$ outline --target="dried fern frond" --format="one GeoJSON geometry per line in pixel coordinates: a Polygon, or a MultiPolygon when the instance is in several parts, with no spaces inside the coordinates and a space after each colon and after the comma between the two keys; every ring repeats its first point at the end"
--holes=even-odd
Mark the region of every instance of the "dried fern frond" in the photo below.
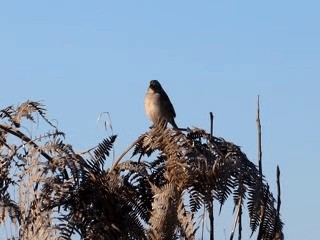
{"type": "Polygon", "coordinates": [[[178,214],[178,220],[180,224],[180,239],[185,238],[183,239],[188,239],[190,240],[195,239],[195,235],[198,228],[195,227],[196,224],[193,219],[194,217],[194,213],[192,212],[187,211],[184,203],[182,198],[181,197],[179,203],[178,207],[178,211],[177,216],[178,214]]]}
{"type": "Polygon", "coordinates": [[[172,239],[175,234],[176,227],[179,223],[178,216],[177,218],[178,205],[181,197],[179,192],[174,185],[169,183],[160,188],[156,187],[157,186],[152,186],[154,196],[154,200],[152,204],[152,211],[151,216],[149,221],[150,227],[148,232],[149,238],[154,239],[172,239]]]}
{"type": "Polygon", "coordinates": [[[1,110],[0,111],[0,118],[4,120],[6,120],[6,119],[10,121],[12,121],[12,118],[14,117],[15,111],[15,109],[12,104],[11,106],[9,106],[1,110]]]}
{"type": "MultiPolygon", "coordinates": [[[[221,138],[213,137],[202,129],[186,129],[186,132],[168,128],[164,125],[156,126],[140,136],[118,159],[110,169],[105,170],[104,165],[108,161],[116,139],[115,135],[110,136],[88,151],[80,153],[75,152],[71,144],[65,142],[64,133],[58,130],[47,118],[45,107],[39,102],[28,101],[16,107],[10,106],[0,111],[0,228],[7,219],[16,223],[18,230],[14,238],[22,238],[69,239],[76,235],[83,239],[195,239],[199,222],[192,217],[204,206],[209,213],[209,218],[213,216],[213,202],[220,204],[220,211],[229,197],[234,200],[236,219],[242,214],[242,208],[247,207],[251,231],[258,232],[258,237],[266,240],[283,239],[283,223],[280,218],[280,207],[275,208],[276,202],[265,178],[241,150],[238,146],[221,138]],[[23,125],[27,122],[37,124],[42,119],[50,130],[32,137],[23,125]],[[133,146],[134,150],[130,159],[120,162],[133,146]]],[[[213,221],[209,225],[213,232],[213,221]]]]}
{"type": "MultiPolygon", "coordinates": [[[[274,202],[265,182],[254,164],[248,160],[246,156],[239,147],[221,138],[212,137],[202,129],[189,129],[186,136],[178,132],[159,126],[150,130],[146,135],[143,148],[151,152],[156,150],[160,151],[158,158],[151,163],[152,171],[151,177],[152,183],[160,189],[168,184],[172,184],[177,187],[178,193],[186,189],[189,193],[190,209],[194,212],[198,211],[203,204],[209,209],[214,198],[220,202],[220,211],[226,200],[233,194],[233,199],[237,206],[239,199],[248,200],[249,215],[252,232],[256,231],[258,226],[261,225],[260,229],[263,233],[264,239],[270,239],[271,234],[275,232],[273,227],[275,220],[273,212],[275,211],[274,202]],[[265,202],[266,206],[265,217],[261,220],[261,208],[265,202]],[[263,201],[266,191],[269,195],[268,201],[263,201]],[[261,194],[261,189],[264,189],[261,194]]],[[[144,149],[139,145],[139,150],[144,149]]]]}
{"type": "Polygon", "coordinates": [[[21,224],[21,213],[19,208],[15,202],[11,199],[8,193],[4,193],[6,194],[1,194],[0,199],[0,224],[4,222],[7,216],[9,216],[12,222],[15,223],[21,224]]]}
{"type": "Polygon", "coordinates": [[[99,143],[97,147],[94,151],[94,157],[92,160],[93,163],[95,167],[103,169],[104,163],[106,159],[109,155],[109,152],[112,148],[117,136],[115,135],[105,139],[100,143],[99,143]]]}
{"type": "Polygon", "coordinates": [[[34,122],[35,122],[34,116],[33,115],[34,113],[38,113],[42,118],[45,122],[46,122],[52,127],[56,128],[48,119],[46,116],[46,111],[43,104],[40,102],[31,101],[27,101],[14,108],[13,106],[9,106],[9,107],[1,111],[0,117],[5,118],[3,117],[7,117],[9,121],[13,123],[15,127],[20,127],[22,119],[25,118],[34,122]]]}

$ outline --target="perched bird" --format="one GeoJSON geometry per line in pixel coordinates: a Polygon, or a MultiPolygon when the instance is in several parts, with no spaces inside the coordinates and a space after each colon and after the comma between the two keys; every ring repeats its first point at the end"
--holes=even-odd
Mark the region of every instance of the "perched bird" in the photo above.
{"type": "Polygon", "coordinates": [[[149,87],[145,96],[145,102],[144,100],[145,109],[147,116],[151,119],[154,124],[159,124],[169,122],[174,128],[178,129],[178,127],[175,122],[174,119],[176,116],[174,108],[168,96],[162,87],[160,83],[156,80],[151,80],[150,83],[149,87]]]}

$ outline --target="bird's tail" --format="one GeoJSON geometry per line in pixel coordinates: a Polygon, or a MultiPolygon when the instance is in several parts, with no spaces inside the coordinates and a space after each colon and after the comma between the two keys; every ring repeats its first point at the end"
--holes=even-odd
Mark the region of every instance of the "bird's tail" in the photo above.
{"type": "Polygon", "coordinates": [[[173,128],[178,129],[179,129],[177,125],[178,124],[176,124],[174,119],[172,119],[169,123],[171,124],[173,128]]]}

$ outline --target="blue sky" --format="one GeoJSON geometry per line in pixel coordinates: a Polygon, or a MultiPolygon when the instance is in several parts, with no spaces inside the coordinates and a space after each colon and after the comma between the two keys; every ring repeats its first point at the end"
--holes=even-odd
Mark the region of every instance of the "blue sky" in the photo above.
{"type": "MultiPolygon", "coordinates": [[[[119,135],[116,150],[116,156],[141,134],[149,129],[150,122],[144,114],[143,98],[150,79],[159,79],[174,104],[177,115],[176,123],[180,126],[195,126],[209,129],[209,111],[215,114],[215,134],[241,146],[251,160],[256,162],[256,98],[260,93],[263,137],[263,150],[264,172],[271,185],[272,191],[276,192],[275,179],[276,165],[280,166],[282,173],[282,217],[285,224],[284,232],[287,239],[313,238],[318,235],[320,208],[317,200],[320,196],[317,177],[320,166],[319,155],[320,115],[319,111],[320,21],[320,1],[162,1],[28,1],[1,1],[0,6],[0,27],[1,31],[0,46],[0,108],[28,100],[43,100],[47,106],[49,118],[57,120],[60,129],[67,133],[67,139],[77,150],[84,150],[98,143],[106,135],[102,126],[97,127],[97,119],[101,112],[110,112],[114,132],[119,135]]],[[[233,219],[230,213],[215,219],[224,223],[227,239],[233,219]]],[[[224,229],[220,228],[216,234],[219,239],[224,239],[224,229]]]]}

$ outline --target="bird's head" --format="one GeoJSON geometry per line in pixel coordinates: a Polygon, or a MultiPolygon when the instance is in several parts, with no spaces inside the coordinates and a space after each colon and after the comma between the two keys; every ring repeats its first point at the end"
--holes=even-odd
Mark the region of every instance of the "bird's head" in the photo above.
{"type": "Polygon", "coordinates": [[[158,92],[162,91],[162,87],[160,83],[156,80],[151,80],[150,83],[149,88],[153,90],[154,92],[158,92]]]}

